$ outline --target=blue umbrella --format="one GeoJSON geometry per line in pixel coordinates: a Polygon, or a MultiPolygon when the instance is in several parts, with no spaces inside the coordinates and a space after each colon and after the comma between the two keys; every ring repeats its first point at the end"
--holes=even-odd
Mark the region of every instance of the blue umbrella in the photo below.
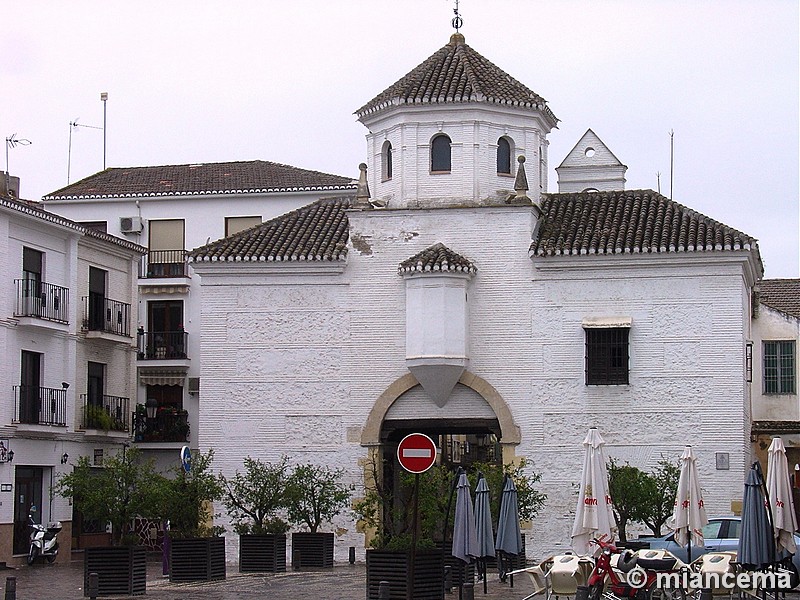
{"type": "Polygon", "coordinates": [[[466,474],[462,473],[458,479],[455,511],[452,550],[452,555],[469,564],[478,555],[478,545],[476,533],[474,516],[469,484],[466,474]]]}
{"type": "Polygon", "coordinates": [[[476,533],[478,545],[478,552],[477,557],[481,559],[484,588],[484,593],[487,593],[486,561],[486,557],[495,556],[494,539],[492,525],[489,488],[483,475],[479,475],[479,479],[475,492],[475,515],[476,533]]]}
{"type": "Polygon", "coordinates": [[[774,561],[774,542],[773,533],[766,507],[764,489],[764,480],[759,461],[755,461],[750,469],[745,483],[742,508],[741,528],[737,559],[745,568],[757,570],[770,566],[774,561]]]}
{"type": "MultiPolygon", "coordinates": [[[[512,555],[517,555],[522,552],[522,540],[520,528],[517,490],[511,477],[506,476],[501,498],[501,502],[495,548],[503,554],[512,555]]],[[[501,561],[499,561],[502,579],[505,575],[501,561]]]]}

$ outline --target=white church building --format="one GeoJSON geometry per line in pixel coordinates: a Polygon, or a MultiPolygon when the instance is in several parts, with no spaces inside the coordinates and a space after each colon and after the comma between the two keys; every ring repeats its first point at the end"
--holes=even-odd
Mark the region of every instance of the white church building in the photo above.
{"type": "MultiPolygon", "coordinates": [[[[755,239],[650,190],[625,190],[625,167],[590,129],[558,167],[559,193],[548,193],[548,135],[558,122],[545,100],[483,57],[456,32],[444,47],[355,112],[367,130],[367,157],[356,196],[320,200],[189,252],[188,261],[201,283],[200,345],[203,385],[198,421],[200,450],[215,449],[215,466],[228,474],[241,467],[244,456],[342,466],[358,492],[370,456],[393,457],[397,443],[408,432],[428,433],[441,445],[442,460],[464,464],[479,453],[511,463],[523,456],[542,479],[538,488],[549,496],[543,511],[525,532],[529,558],[569,548],[583,455],[582,441],[589,427],[597,426],[607,443],[607,454],[648,470],[662,458],[677,459],[686,444],[693,445],[709,515],[728,514],[741,495],[745,470],[750,464],[751,389],[745,373],[755,286],[764,271],[755,239]]],[[[365,538],[348,513],[337,520],[339,560],[349,545],[364,549],[365,538]]]]}

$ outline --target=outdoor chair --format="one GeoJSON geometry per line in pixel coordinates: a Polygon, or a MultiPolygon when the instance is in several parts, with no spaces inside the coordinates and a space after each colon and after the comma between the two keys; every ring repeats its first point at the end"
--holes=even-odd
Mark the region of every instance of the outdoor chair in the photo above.
{"type": "Polygon", "coordinates": [[[574,597],[578,586],[586,586],[594,564],[592,557],[570,554],[551,556],[544,560],[537,566],[514,571],[510,574],[524,573],[529,577],[534,587],[534,592],[522,600],[527,600],[538,594],[544,593],[547,600],[554,597],[574,597]]]}

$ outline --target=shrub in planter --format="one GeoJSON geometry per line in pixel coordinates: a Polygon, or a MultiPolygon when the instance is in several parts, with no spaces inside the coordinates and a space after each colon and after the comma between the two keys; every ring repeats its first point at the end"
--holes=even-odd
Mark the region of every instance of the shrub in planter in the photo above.
{"type": "Polygon", "coordinates": [[[333,567],[334,541],[334,534],[319,532],[320,526],[331,521],[344,510],[350,499],[351,487],[343,483],[344,470],[308,464],[301,464],[294,467],[287,482],[286,499],[289,520],[293,525],[308,528],[308,532],[293,532],[292,537],[292,545],[293,559],[300,561],[298,566],[321,567],[326,568],[333,567]]]}
{"type": "Polygon", "coordinates": [[[270,463],[248,457],[244,461],[244,473],[237,471],[231,479],[221,478],[224,491],[223,502],[230,517],[235,531],[240,535],[239,558],[240,572],[281,572],[286,570],[286,538],[285,534],[289,527],[285,521],[275,515],[286,507],[286,490],[288,478],[288,459],[284,456],[278,463],[270,463]]]}

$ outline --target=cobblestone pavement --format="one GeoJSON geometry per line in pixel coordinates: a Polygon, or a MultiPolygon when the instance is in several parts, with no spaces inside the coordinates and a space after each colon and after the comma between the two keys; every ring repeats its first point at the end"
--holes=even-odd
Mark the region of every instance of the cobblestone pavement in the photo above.
{"type": "MultiPolygon", "coordinates": [[[[153,600],[258,600],[364,600],[366,596],[364,564],[338,564],[331,570],[311,570],[278,574],[239,574],[235,565],[228,565],[227,579],[222,581],[190,583],[172,583],[161,575],[161,562],[149,562],[146,596],[112,596],[118,600],[149,598],[153,600]]],[[[16,577],[16,600],[77,600],[83,598],[83,560],[74,560],[68,563],[46,564],[0,570],[2,588],[5,593],[6,577],[16,577]]],[[[520,600],[533,590],[529,584],[517,577],[513,589],[506,583],[502,583],[490,573],[487,596],[483,594],[482,583],[475,583],[475,600],[520,600]]],[[[455,588],[453,593],[444,595],[446,600],[457,600],[460,596],[455,588]]]]}

